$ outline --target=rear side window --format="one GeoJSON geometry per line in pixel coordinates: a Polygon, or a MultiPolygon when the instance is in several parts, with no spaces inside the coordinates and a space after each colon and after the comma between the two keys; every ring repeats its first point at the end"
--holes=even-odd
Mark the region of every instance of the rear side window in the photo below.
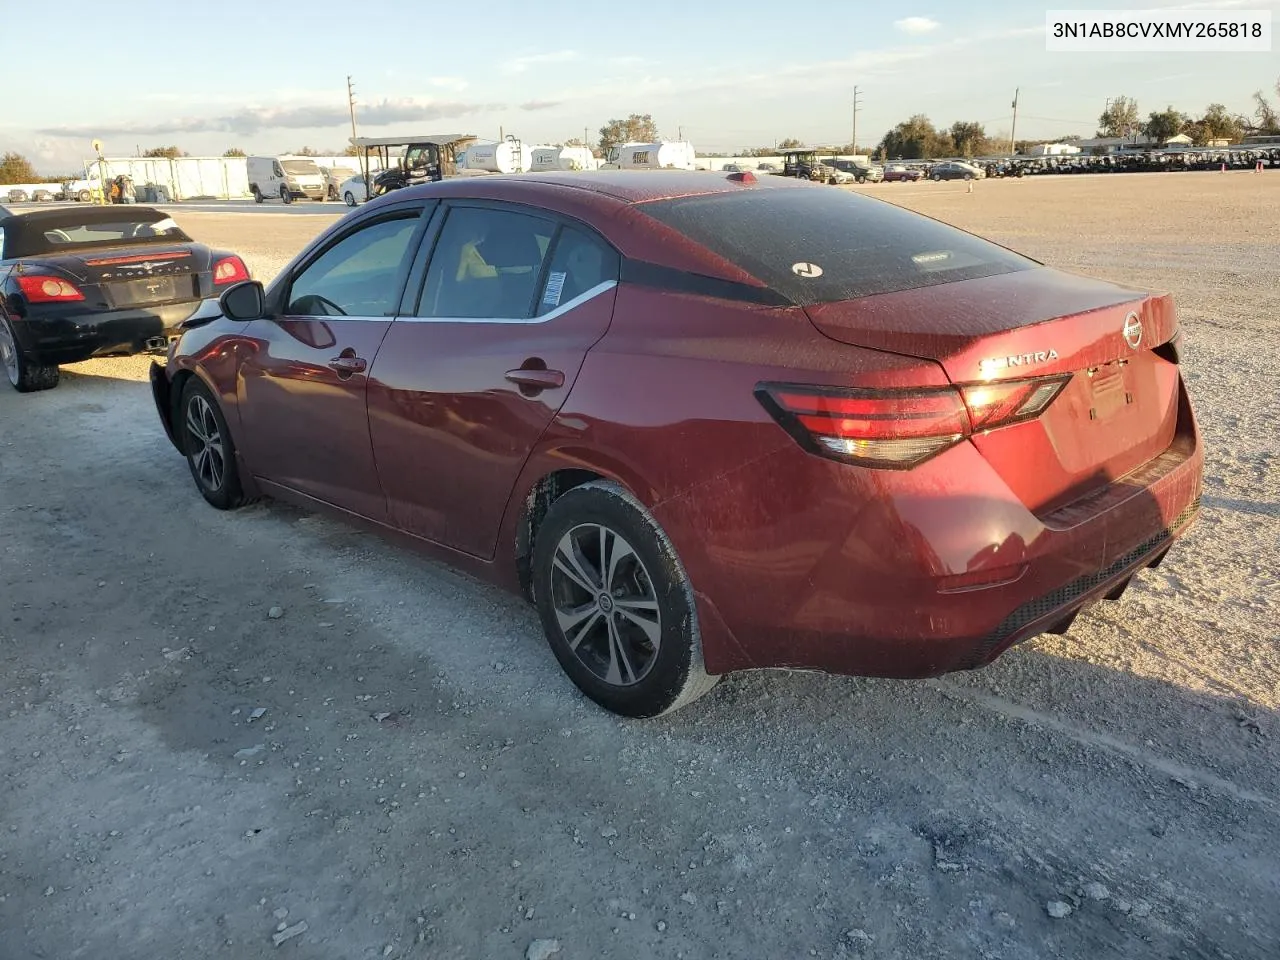
{"type": "Polygon", "coordinates": [[[620,263],[617,253],[589,235],[577,229],[567,227],[562,229],[557,239],[546,281],[540,296],[536,315],[541,316],[569,303],[607,282],[619,280],[620,263]]]}
{"type": "Polygon", "coordinates": [[[691,196],[645,203],[639,209],[740,267],[796,303],[803,305],[850,299],[1035,268],[1040,264],[975,236],[885,202],[839,190],[778,187],[749,191],[691,196]]]}
{"type": "Polygon", "coordinates": [[[432,255],[417,316],[437,318],[527,320],[531,316],[546,253],[555,232],[554,222],[517,212],[491,208],[456,207],[449,212],[432,255]]]}

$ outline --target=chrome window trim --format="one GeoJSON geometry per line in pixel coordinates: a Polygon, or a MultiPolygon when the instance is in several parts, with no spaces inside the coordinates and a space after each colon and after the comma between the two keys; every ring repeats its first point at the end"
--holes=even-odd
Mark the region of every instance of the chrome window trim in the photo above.
{"type": "Polygon", "coordinates": [[[608,280],[600,283],[544,315],[527,318],[476,318],[454,317],[423,317],[402,315],[394,318],[396,323],[460,323],[483,324],[538,324],[550,321],[618,286],[617,280],[608,280]]]}

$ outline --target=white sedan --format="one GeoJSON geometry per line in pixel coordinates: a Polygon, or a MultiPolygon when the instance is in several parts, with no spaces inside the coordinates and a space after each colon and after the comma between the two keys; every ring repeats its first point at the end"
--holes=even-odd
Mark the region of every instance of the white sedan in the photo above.
{"type": "Polygon", "coordinates": [[[368,200],[368,194],[363,175],[356,175],[345,180],[341,185],[341,197],[346,204],[353,207],[368,200]]]}

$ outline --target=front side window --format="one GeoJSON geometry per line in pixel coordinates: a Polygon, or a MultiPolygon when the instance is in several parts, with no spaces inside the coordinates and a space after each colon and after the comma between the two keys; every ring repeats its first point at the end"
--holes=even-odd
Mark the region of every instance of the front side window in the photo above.
{"type": "Polygon", "coordinates": [[[344,237],[305,267],[293,280],[286,314],[296,316],[334,316],[383,317],[393,315],[399,302],[401,270],[410,251],[410,245],[420,218],[418,211],[369,224],[344,237]]]}
{"type": "Polygon", "coordinates": [[[551,221],[517,212],[492,208],[456,207],[449,212],[434,250],[417,315],[438,318],[521,320],[531,318],[543,264],[555,227],[551,221]]]}

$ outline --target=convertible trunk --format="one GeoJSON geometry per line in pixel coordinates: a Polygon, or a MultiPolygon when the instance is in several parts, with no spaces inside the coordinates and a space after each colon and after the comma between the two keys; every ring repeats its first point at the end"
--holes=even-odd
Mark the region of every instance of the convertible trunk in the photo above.
{"type": "Polygon", "coordinates": [[[199,295],[197,274],[201,266],[189,248],[165,245],[153,249],[125,248],[101,250],[60,258],[57,264],[84,283],[99,284],[109,305],[119,308],[197,299],[199,295]]]}

